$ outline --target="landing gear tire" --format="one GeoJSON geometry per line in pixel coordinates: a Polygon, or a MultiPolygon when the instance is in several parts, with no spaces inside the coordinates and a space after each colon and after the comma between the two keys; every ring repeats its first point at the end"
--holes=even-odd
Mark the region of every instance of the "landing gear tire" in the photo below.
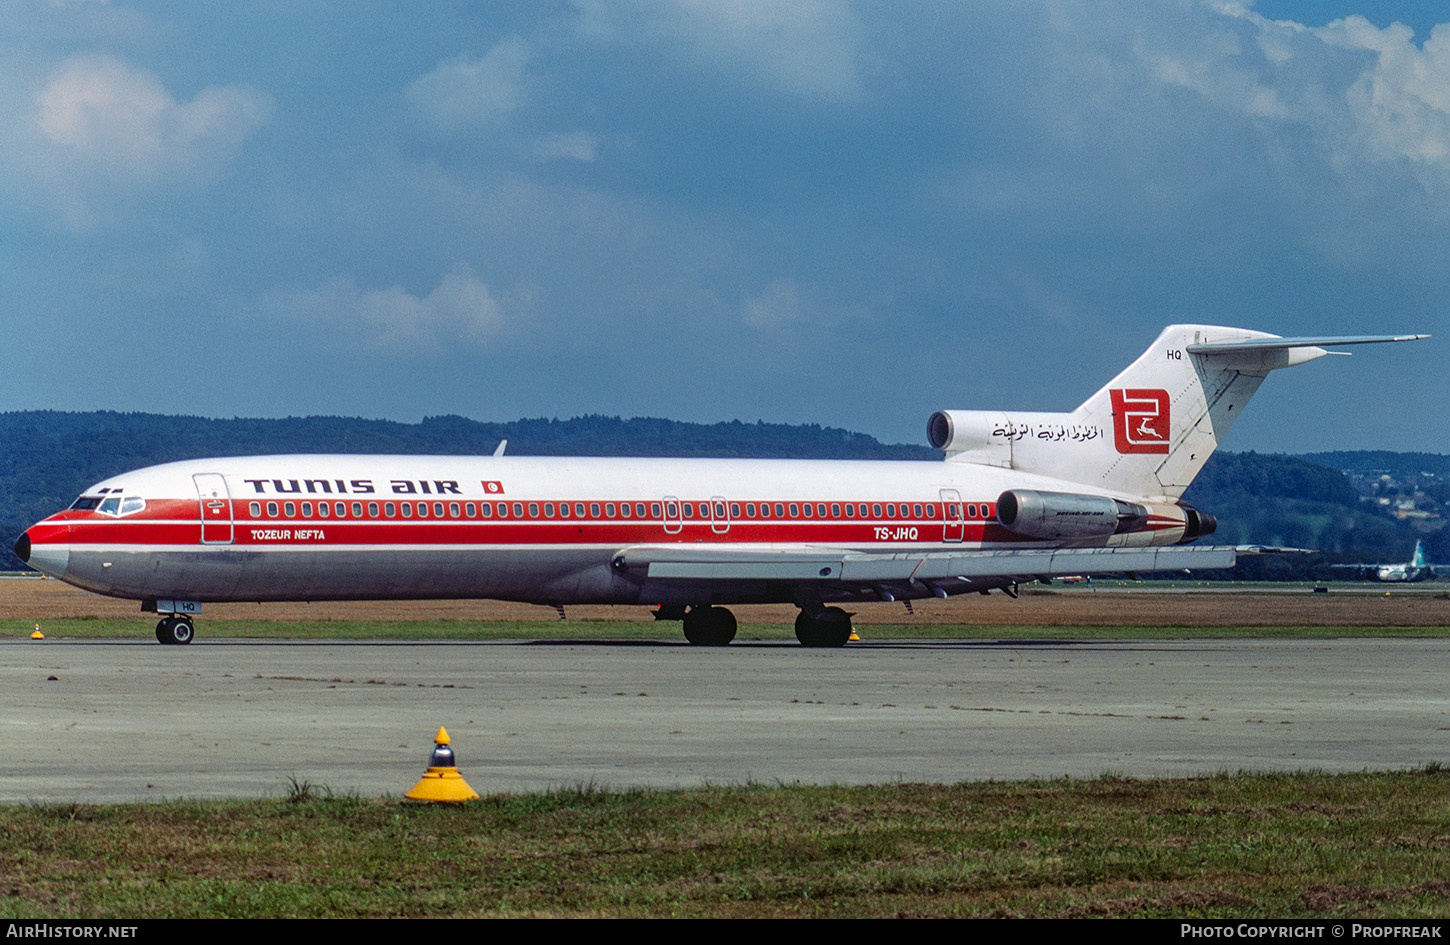
{"type": "Polygon", "coordinates": [[[704,646],[727,646],[734,638],[737,631],[737,622],[732,612],[725,608],[713,607],[694,607],[683,616],[683,630],[687,641],[693,645],[704,646]]]}
{"type": "Polygon", "coordinates": [[[800,643],[807,647],[843,647],[848,641],[852,631],[851,616],[842,610],[834,607],[823,609],[819,614],[812,616],[803,611],[798,616],[795,622],[795,632],[800,643]]]}
{"type": "Polygon", "coordinates": [[[159,643],[169,645],[183,645],[191,643],[194,637],[194,626],[188,617],[165,617],[156,624],[156,637],[159,643]]]}

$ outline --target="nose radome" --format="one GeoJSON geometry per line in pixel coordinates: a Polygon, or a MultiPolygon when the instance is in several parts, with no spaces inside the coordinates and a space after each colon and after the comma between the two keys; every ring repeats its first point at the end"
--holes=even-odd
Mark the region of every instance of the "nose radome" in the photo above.
{"type": "Polygon", "coordinates": [[[46,524],[39,536],[34,536],[35,526],[28,530],[13,545],[16,556],[31,567],[54,578],[64,578],[69,568],[69,528],[63,525],[53,526],[46,524]]]}

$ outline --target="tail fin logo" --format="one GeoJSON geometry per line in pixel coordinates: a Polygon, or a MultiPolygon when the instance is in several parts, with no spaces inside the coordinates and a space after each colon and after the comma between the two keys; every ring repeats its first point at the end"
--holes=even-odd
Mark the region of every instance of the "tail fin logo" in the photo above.
{"type": "Polygon", "coordinates": [[[1159,389],[1110,389],[1115,445],[1118,452],[1124,454],[1165,454],[1169,453],[1170,403],[1167,391],[1159,389]]]}

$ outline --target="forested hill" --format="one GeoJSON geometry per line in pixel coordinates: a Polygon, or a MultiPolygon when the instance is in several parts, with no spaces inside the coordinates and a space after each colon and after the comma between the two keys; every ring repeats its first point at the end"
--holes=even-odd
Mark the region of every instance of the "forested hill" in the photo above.
{"type": "MultiPolygon", "coordinates": [[[[738,422],[695,424],[660,419],[589,416],[560,421],[541,419],[489,424],[454,416],[428,418],[416,424],[334,417],[228,420],[129,413],[0,412],[0,571],[21,567],[10,553],[10,543],[26,526],[68,505],[85,486],[119,472],[167,461],[214,456],[304,452],[487,455],[505,438],[511,455],[675,456],[934,460],[941,455],[925,446],[883,444],[869,436],[833,428],[738,422]]],[[[1406,561],[1417,537],[1424,537],[1431,560],[1450,561],[1450,544],[1438,518],[1403,519],[1365,492],[1365,483],[1409,470],[1417,470],[1414,489],[1432,492],[1450,478],[1450,457],[1432,454],[1330,453],[1307,457],[1221,452],[1214,455],[1184,498],[1219,517],[1218,542],[1286,545],[1322,549],[1330,555],[1254,562],[1245,573],[1300,577],[1329,560],[1406,561]],[[1338,470],[1358,470],[1353,481],[1338,470]]]]}

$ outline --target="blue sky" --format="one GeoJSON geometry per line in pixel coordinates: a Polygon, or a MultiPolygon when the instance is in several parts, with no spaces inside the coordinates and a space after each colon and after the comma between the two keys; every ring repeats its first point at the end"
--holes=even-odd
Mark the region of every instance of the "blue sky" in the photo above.
{"type": "Polygon", "coordinates": [[[1440,4],[1397,2],[824,2],[820,0],[576,0],[572,2],[240,3],[12,0],[0,31],[0,410],[101,408],[221,416],[353,415],[408,420],[444,413],[494,420],[587,413],[824,423],[898,442],[923,442],[925,418],[936,408],[1069,409],[1100,386],[1172,321],[1234,324],[1286,334],[1433,331],[1431,342],[1361,350],[1274,376],[1224,446],[1259,451],[1374,448],[1450,452],[1442,353],[1450,334],[1450,25],[1436,28],[1440,4]]]}

